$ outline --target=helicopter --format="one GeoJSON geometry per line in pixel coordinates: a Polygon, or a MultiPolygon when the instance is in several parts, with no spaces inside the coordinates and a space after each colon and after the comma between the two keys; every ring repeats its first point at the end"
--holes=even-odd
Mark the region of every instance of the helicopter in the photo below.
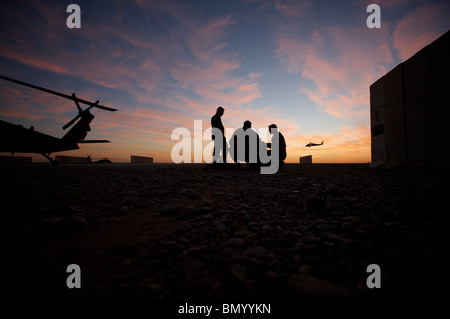
{"type": "Polygon", "coordinates": [[[323,145],[323,141],[319,144],[315,143],[311,143],[310,141],[310,143],[305,145],[305,147],[319,146],[323,145]]]}
{"type": "Polygon", "coordinates": [[[91,155],[92,154],[87,154],[87,158],[89,163],[113,163],[109,159],[105,157],[106,158],[102,158],[96,161],[93,161],[91,155]]]}
{"type": "Polygon", "coordinates": [[[108,143],[111,141],[105,140],[84,140],[90,130],[91,130],[89,125],[95,116],[89,112],[93,107],[113,112],[118,110],[116,109],[99,105],[99,100],[92,102],[78,98],[75,93],[68,95],[58,92],[13,79],[6,77],[0,75],[2,79],[72,100],[74,101],[79,113],[70,121],[62,127],[65,130],[77,122],[62,138],[59,138],[35,131],[33,125],[28,129],[21,125],[17,125],[1,120],[0,121],[0,136],[7,137],[0,140],[0,152],[7,152],[12,154],[17,153],[36,153],[42,155],[53,165],[57,165],[57,161],[51,158],[51,154],[56,152],[80,149],[78,144],[83,143],[108,143]],[[90,106],[83,110],[79,103],[86,104],[90,106]]]}

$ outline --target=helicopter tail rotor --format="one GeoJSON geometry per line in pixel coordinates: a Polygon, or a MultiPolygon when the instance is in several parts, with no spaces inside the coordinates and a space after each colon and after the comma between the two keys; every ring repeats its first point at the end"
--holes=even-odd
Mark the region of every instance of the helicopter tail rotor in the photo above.
{"type": "Polygon", "coordinates": [[[75,123],[77,119],[81,117],[81,115],[77,115],[76,117],[63,126],[63,130],[67,129],[69,127],[75,123]]]}
{"type": "Polygon", "coordinates": [[[95,107],[106,110],[111,111],[115,110],[116,109],[112,109],[102,106],[98,105],[99,101],[98,99],[95,103],[91,103],[91,105],[83,111],[78,102],[78,98],[76,96],[74,92],[72,95],[72,97],[77,107],[78,111],[78,115],[62,127],[64,131],[66,129],[75,123],[78,119],[82,117],[84,113],[89,111],[92,107],[95,107]]]}

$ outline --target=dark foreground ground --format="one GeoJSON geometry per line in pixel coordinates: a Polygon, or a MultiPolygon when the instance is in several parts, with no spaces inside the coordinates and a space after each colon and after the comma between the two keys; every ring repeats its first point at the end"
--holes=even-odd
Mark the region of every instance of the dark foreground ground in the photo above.
{"type": "Polygon", "coordinates": [[[138,166],[110,164],[53,167],[46,165],[0,166],[1,244],[0,252],[3,296],[14,299],[92,299],[115,298],[138,299],[178,299],[180,303],[197,298],[214,300],[231,299],[241,302],[258,298],[262,300],[327,300],[376,301],[417,299],[428,302],[448,294],[447,266],[450,195],[448,169],[431,167],[399,168],[393,170],[371,169],[364,165],[287,165],[277,175],[262,175],[254,171],[218,170],[202,165],[160,165],[138,166]],[[81,269],[81,289],[69,289],[66,285],[68,264],[78,264],[81,269]],[[381,289],[369,289],[366,283],[370,263],[381,267],[381,289]]]}

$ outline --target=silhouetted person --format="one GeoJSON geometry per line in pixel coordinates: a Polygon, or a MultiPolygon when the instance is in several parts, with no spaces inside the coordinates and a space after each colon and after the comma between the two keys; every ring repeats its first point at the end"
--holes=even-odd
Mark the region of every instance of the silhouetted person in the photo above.
{"type": "Polygon", "coordinates": [[[236,163],[244,161],[247,163],[249,168],[255,168],[259,167],[261,163],[259,157],[259,150],[261,146],[262,142],[259,137],[259,136],[255,131],[251,129],[251,122],[247,120],[244,123],[242,128],[238,128],[233,134],[232,138],[230,140],[230,153],[233,159],[236,163]]]}
{"type": "MultiPolygon", "coordinates": [[[[281,168],[284,164],[284,159],[285,161],[287,155],[286,150],[286,144],[284,136],[278,131],[278,137],[279,135],[278,141],[279,141],[278,145],[279,149],[279,167],[281,168]]],[[[269,128],[269,133],[273,135],[272,131],[273,129],[277,129],[278,130],[277,126],[275,124],[271,124],[268,128],[269,128]]],[[[267,143],[267,147],[270,148],[272,148],[272,143],[267,143]]],[[[271,153],[270,149],[268,152],[269,156],[271,153]]]]}
{"type": "Polygon", "coordinates": [[[246,124],[244,123],[243,127],[236,129],[231,138],[229,141],[229,150],[231,157],[232,158],[234,162],[238,163],[242,161],[245,161],[245,143],[239,143],[238,140],[238,136],[244,136],[244,135],[246,124]]]}
{"type": "Polygon", "coordinates": [[[212,136],[213,141],[214,139],[213,162],[218,164],[219,162],[226,163],[227,151],[227,145],[225,136],[224,131],[224,127],[222,123],[221,118],[224,113],[224,107],[219,106],[216,111],[215,115],[211,118],[212,136]],[[220,160],[221,156],[222,152],[222,161],[220,160]]]}

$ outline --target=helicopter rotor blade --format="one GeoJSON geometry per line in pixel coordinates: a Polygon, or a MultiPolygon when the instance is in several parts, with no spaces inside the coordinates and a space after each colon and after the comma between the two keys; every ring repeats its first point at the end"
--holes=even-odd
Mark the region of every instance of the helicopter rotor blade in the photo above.
{"type": "Polygon", "coordinates": [[[92,108],[93,107],[94,107],[105,110],[110,111],[115,111],[117,110],[109,107],[106,107],[98,104],[99,102],[99,100],[95,101],[97,102],[91,103],[91,105],[86,109],[88,110],[92,108]]]}
{"type": "Polygon", "coordinates": [[[93,107],[98,107],[99,100],[98,100],[94,103],[91,104],[87,109],[83,110],[81,108],[77,102],[77,99],[74,93],[72,95],[74,98],[74,100],[77,105],[77,106],[79,113],[77,116],[65,125],[63,126],[63,130],[67,129],[69,127],[74,124],[74,122],[79,118],[83,116],[81,115],[85,112],[87,112],[93,107]]]}
{"type": "MultiPolygon", "coordinates": [[[[95,104],[91,102],[83,99],[78,98],[74,99],[74,97],[69,95],[41,87],[24,82],[17,80],[13,79],[0,75],[0,78],[5,80],[19,84],[25,86],[45,92],[65,98],[72,100],[77,101],[84,104],[90,105],[95,104]]],[[[96,105],[96,107],[104,110],[111,111],[117,111],[117,109],[112,108],[100,105],[96,105]]]]}
{"type": "Polygon", "coordinates": [[[93,107],[100,107],[98,106],[99,100],[95,101],[97,102],[91,104],[85,111],[87,111],[91,109],[93,107]]]}
{"type": "Polygon", "coordinates": [[[82,109],[79,104],[76,96],[75,93],[72,93],[72,97],[76,105],[79,112],[80,114],[82,111],[82,109]]]}
{"type": "Polygon", "coordinates": [[[77,119],[81,117],[81,116],[79,113],[77,116],[65,125],[63,126],[63,130],[64,130],[71,126],[77,119]]]}
{"type": "Polygon", "coordinates": [[[100,109],[106,110],[109,111],[116,111],[116,109],[100,105],[96,104],[100,101],[97,101],[93,104],[95,104],[94,106],[100,109]]]}

